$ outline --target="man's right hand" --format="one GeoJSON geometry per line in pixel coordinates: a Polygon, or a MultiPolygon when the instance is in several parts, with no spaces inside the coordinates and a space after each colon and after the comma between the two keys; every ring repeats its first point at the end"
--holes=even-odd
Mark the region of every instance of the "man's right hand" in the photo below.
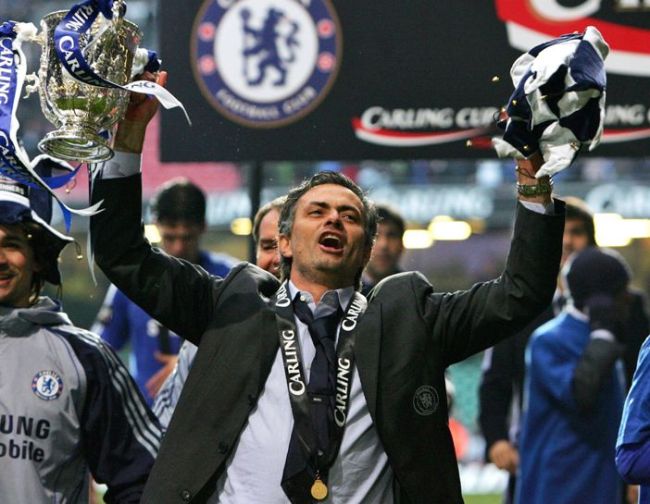
{"type": "Polygon", "coordinates": [[[515,474],[519,463],[519,457],[517,449],[508,440],[499,440],[490,447],[488,454],[490,461],[496,465],[500,469],[505,470],[512,474],[515,474]]]}
{"type": "MultiPolygon", "coordinates": [[[[114,139],[114,150],[122,152],[134,153],[138,154],[142,152],[147,125],[156,113],[159,107],[158,100],[145,94],[137,93],[131,93],[130,101],[124,118],[119,124],[114,139]]],[[[146,72],[139,77],[139,79],[154,82],[164,87],[167,82],[167,72],[162,71],[155,73],[146,72]]]]}

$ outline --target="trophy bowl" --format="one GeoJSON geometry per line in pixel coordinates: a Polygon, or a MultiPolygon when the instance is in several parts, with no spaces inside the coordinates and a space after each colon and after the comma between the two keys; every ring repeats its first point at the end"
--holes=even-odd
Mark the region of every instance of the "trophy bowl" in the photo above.
{"type": "MultiPolygon", "coordinates": [[[[108,131],[124,116],[129,100],[129,91],[118,88],[101,87],[86,84],[74,78],[61,63],[54,48],[54,30],[68,11],[57,11],[46,15],[41,21],[44,37],[39,72],[39,93],[41,108],[45,116],[57,129],[47,134],[39,143],[38,147],[44,153],[63,160],[89,162],[98,162],[108,160],[113,156],[113,152],[102,132],[108,131]]],[[[99,15],[88,32],[80,37],[80,47],[88,63],[96,74],[115,84],[124,85],[130,81],[134,56],[142,36],[139,27],[121,17],[109,20],[99,15]]]]}

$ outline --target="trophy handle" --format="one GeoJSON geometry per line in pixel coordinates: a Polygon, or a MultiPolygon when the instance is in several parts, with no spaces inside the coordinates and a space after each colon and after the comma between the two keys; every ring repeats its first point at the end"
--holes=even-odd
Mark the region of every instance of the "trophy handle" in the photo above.
{"type": "Polygon", "coordinates": [[[41,21],[41,26],[42,30],[41,33],[36,33],[39,31],[33,23],[16,22],[14,30],[18,38],[23,41],[30,42],[34,42],[42,46],[46,45],[45,44],[45,35],[43,26],[41,21]]]}
{"type": "MultiPolygon", "coordinates": [[[[35,43],[39,45],[43,48],[45,44],[45,32],[43,28],[39,34],[37,27],[32,23],[27,23],[17,22],[15,25],[14,30],[21,43],[26,42],[35,43]]],[[[24,89],[25,93],[23,98],[27,98],[32,94],[38,90],[39,83],[39,79],[35,73],[25,75],[25,84],[24,89]]]]}
{"type": "Polygon", "coordinates": [[[31,38],[30,41],[36,43],[42,47],[46,46],[45,45],[45,33],[42,29],[39,33],[31,38]]]}
{"type": "Polygon", "coordinates": [[[119,22],[123,19],[126,12],[126,4],[124,0],[114,0],[112,7],[113,19],[115,22],[119,22]]]}
{"type": "Polygon", "coordinates": [[[23,98],[29,98],[33,93],[37,92],[40,84],[40,80],[36,73],[30,73],[25,76],[25,82],[24,89],[25,93],[23,98]]]}

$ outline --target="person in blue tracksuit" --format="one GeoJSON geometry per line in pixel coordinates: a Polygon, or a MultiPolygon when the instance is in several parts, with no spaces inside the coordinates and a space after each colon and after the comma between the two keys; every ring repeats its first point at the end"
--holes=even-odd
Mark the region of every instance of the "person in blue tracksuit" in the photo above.
{"type": "Polygon", "coordinates": [[[622,501],[622,488],[614,462],[614,453],[617,431],[623,406],[624,388],[623,370],[620,358],[624,352],[622,322],[626,319],[629,300],[627,290],[630,277],[629,269],[620,256],[609,250],[590,247],[578,253],[570,259],[563,271],[568,297],[567,305],[559,315],[539,328],[532,336],[526,353],[526,382],[523,425],[520,440],[520,470],[514,500],[519,504],[616,504],[622,501]]]}
{"type": "Polygon", "coordinates": [[[628,483],[640,485],[638,504],[650,504],[650,337],[643,342],[631,388],[626,399],[616,446],[616,463],[619,473],[628,483]]]}
{"type": "MultiPolygon", "coordinates": [[[[119,350],[131,343],[131,371],[142,393],[150,405],[164,381],[174,368],[182,341],[177,335],[159,324],[114,286],[110,286],[92,331],[98,333],[115,348],[119,350]]],[[[176,178],[161,186],[152,203],[152,214],[160,235],[161,248],[170,255],[195,263],[213,275],[225,277],[238,261],[230,256],[200,250],[200,239],[205,230],[206,199],[201,189],[187,179],[176,178]]]]}

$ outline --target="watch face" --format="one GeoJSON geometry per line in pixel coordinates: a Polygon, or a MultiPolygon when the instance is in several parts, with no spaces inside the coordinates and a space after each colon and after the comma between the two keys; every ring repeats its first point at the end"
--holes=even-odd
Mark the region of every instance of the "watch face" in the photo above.
{"type": "Polygon", "coordinates": [[[541,182],[535,185],[517,184],[517,190],[520,195],[527,196],[536,196],[544,194],[550,194],[552,191],[552,184],[545,182],[541,182]]]}

